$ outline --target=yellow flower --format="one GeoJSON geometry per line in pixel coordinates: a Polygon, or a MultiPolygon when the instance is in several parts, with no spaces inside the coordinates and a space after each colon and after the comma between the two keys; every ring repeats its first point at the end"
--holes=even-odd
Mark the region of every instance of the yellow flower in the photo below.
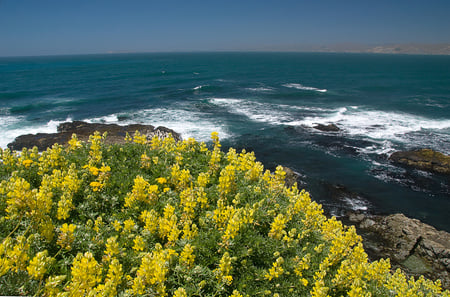
{"type": "Polygon", "coordinates": [[[233,295],[228,296],[231,297],[243,297],[242,293],[241,295],[240,292],[238,290],[234,290],[232,294],[233,295]]]}
{"type": "Polygon", "coordinates": [[[121,284],[123,275],[122,266],[119,261],[115,258],[114,257],[109,265],[106,282],[108,284],[115,287],[120,284],[121,284]]]}
{"type": "Polygon", "coordinates": [[[61,291],[61,289],[59,287],[64,280],[66,279],[66,275],[59,275],[57,276],[50,276],[46,281],[44,290],[45,294],[45,296],[57,296],[61,291]]]}
{"type": "Polygon", "coordinates": [[[210,175],[207,173],[202,172],[198,175],[197,179],[197,183],[198,187],[206,187],[210,180],[210,175]]]}
{"type": "Polygon", "coordinates": [[[165,206],[164,211],[163,217],[159,219],[159,236],[162,238],[167,238],[169,242],[169,243],[173,244],[178,238],[178,237],[181,232],[178,227],[177,224],[178,219],[175,213],[174,214],[175,209],[172,205],[168,204],[165,206]]]}
{"type": "Polygon", "coordinates": [[[75,150],[82,147],[81,141],[79,141],[76,134],[72,134],[72,136],[71,140],[68,141],[70,151],[71,150],[75,150]]]}
{"type": "Polygon", "coordinates": [[[213,271],[216,273],[216,278],[221,282],[227,285],[231,285],[233,278],[230,274],[232,269],[231,262],[231,258],[228,252],[225,252],[220,261],[219,266],[218,268],[213,271]]]}
{"type": "Polygon", "coordinates": [[[284,229],[286,224],[288,221],[288,219],[282,214],[278,214],[271,225],[271,229],[269,233],[269,237],[280,240],[280,238],[281,240],[286,233],[286,231],[284,229]]]}
{"type": "Polygon", "coordinates": [[[52,262],[53,258],[47,256],[49,251],[45,250],[44,251],[38,252],[35,257],[31,260],[28,267],[27,268],[28,273],[34,278],[39,280],[43,280],[44,275],[47,271],[47,266],[52,262]]]}
{"type": "Polygon", "coordinates": [[[101,281],[101,267],[90,252],[83,253],[85,254],[78,253],[73,262],[71,271],[72,279],[66,289],[70,292],[72,296],[82,296],[88,292],[94,287],[101,281]]]}
{"type": "Polygon", "coordinates": [[[102,158],[101,144],[101,140],[106,137],[106,131],[103,137],[102,137],[98,131],[97,130],[94,134],[89,137],[89,142],[91,143],[90,148],[89,154],[90,156],[89,165],[101,163],[100,162],[102,158]]]}
{"type": "Polygon", "coordinates": [[[91,186],[93,191],[96,192],[100,190],[103,186],[100,182],[96,181],[94,181],[90,183],[90,187],[91,186]]]}
{"type": "Polygon", "coordinates": [[[151,166],[151,160],[149,156],[148,157],[146,153],[144,153],[143,155],[142,153],[140,160],[141,158],[141,168],[144,168],[149,169],[151,166]]]}
{"type": "Polygon", "coordinates": [[[74,232],[76,228],[76,225],[64,223],[60,229],[60,234],[58,238],[57,243],[61,248],[65,248],[67,250],[71,250],[71,245],[74,241],[75,239],[74,232]]]}
{"type": "Polygon", "coordinates": [[[124,228],[123,232],[130,232],[134,231],[135,225],[135,224],[134,220],[130,219],[128,219],[124,221],[124,228]]]}
{"type": "Polygon", "coordinates": [[[185,289],[180,287],[181,288],[179,288],[175,291],[173,296],[176,297],[187,297],[187,293],[186,293],[185,289]]]}
{"type": "Polygon", "coordinates": [[[143,294],[146,287],[149,285],[153,287],[159,295],[165,296],[165,290],[166,288],[164,284],[166,280],[167,275],[169,271],[169,267],[168,263],[172,255],[176,255],[175,251],[171,249],[163,249],[161,245],[157,243],[153,252],[145,254],[143,258],[140,266],[136,274],[136,278],[134,279],[132,289],[135,294],[143,294]]]}
{"type": "Polygon", "coordinates": [[[142,176],[138,175],[134,180],[134,184],[131,192],[126,195],[125,200],[125,207],[132,207],[137,201],[145,202],[149,203],[155,201],[158,197],[157,193],[158,191],[158,185],[150,185],[142,176]]]}
{"type": "Polygon", "coordinates": [[[235,188],[236,187],[236,183],[235,170],[236,170],[235,166],[231,165],[227,165],[220,173],[218,189],[221,196],[225,196],[232,192],[235,188]]]}
{"type": "Polygon", "coordinates": [[[100,170],[96,167],[94,166],[89,166],[89,170],[92,175],[96,176],[98,175],[100,170]]]}
{"type": "Polygon", "coordinates": [[[166,178],[162,177],[157,178],[156,180],[159,184],[163,184],[167,182],[166,178]]]}
{"type": "Polygon", "coordinates": [[[112,236],[114,237],[109,237],[107,240],[106,246],[106,250],[103,252],[110,258],[120,253],[119,243],[117,241],[117,236],[112,236]]]}
{"type": "Polygon", "coordinates": [[[145,134],[142,134],[138,131],[136,131],[133,138],[133,141],[138,144],[145,144],[147,142],[147,138],[145,134]]]}
{"type": "Polygon", "coordinates": [[[72,195],[65,193],[63,193],[59,201],[58,200],[57,217],[60,220],[64,220],[68,218],[70,212],[74,207],[72,203],[72,195]]]}
{"type": "Polygon", "coordinates": [[[198,229],[196,224],[191,222],[192,221],[186,221],[183,228],[183,234],[182,238],[185,239],[190,240],[194,238],[198,233],[198,229]]]}
{"type": "Polygon", "coordinates": [[[95,221],[94,228],[93,227],[94,231],[99,232],[101,226],[103,226],[103,221],[101,216],[99,217],[97,217],[95,221]]]}
{"type": "Polygon", "coordinates": [[[121,228],[122,228],[121,223],[117,220],[116,220],[112,222],[112,224],[114,228],[117,232],[120,232],[121,228]]]}
{"type": "Polygon", "coordinates": [[[221,146],[219,139],[219,135],[218,132],[215,131],[211,133],[211,139],[212,139],[215,146],[220,148],[221,146]]]}
{"type": "Polygon", "coordinates": [[[23,161],[22,160],[22,164],[27,168],[28,168],[33,164],[33,160],[27,159],[23,161]]]}
{"type": "Polygon", "coordinates": [[[188,267],[192,267],[194,263],[195,259],[195,255],[193,254],[194,250],[192,246],[190,244],[186,244],[183,249],[180,255],[180,259],[179,260],[180,264],[185,265],[188,267]]]}
{"type": "Polygon", "coordinates": [[[143,251],[145,246],[145,244],[144,239],[140,236],[139,235],[133,240],[134,244],[133,249],[137,251],[143,251]]]}
{"type": "Polygon", "coordinates": [[[270,268],[268,273],[266,273],[264,277],[270,281],[271,280],[274,278],[277,278],[281,276],[284,272],[282,265],[284,263],[284,259],[282,257],[278,257],[274,263],[273,263],[271,268],[270,268]]]}
{"type": "Polygon", "coordinates": [[[139,217],[141,221],[145,224],[144,229],[145,229],[151,233],[153,233],[157,230],[159,218],[158,213],[153,209],[149,210],[151,211],[144,210],[139,217]]]}

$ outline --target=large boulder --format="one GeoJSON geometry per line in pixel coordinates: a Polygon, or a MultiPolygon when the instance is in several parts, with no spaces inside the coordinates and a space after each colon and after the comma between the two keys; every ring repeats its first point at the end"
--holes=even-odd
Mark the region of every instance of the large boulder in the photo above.
{"type": "Polygon", "coordinates": [[[395,214],[386,216],[376,215],[370,215],[358,213],[352,213],[348,215],[348,220],[355,225],[364,239],[364,245],[369,254],[376,256],[372,258],[384,258],[389,257],[394,267],[399,267],[409,274],[416,276],[423,274],[432,279],[441,279],[444,288],[450,288],[450,233],[444,231],[440,231],[431,226],[416,219],[409,218],[402,214],[395,214]]]}
{"type": "Polygon", "coordinates": [[[23,147],[30,148],[37,146],[40,151],[42,151],[56,143],[63,144],[67,143],[71,138],[73,133],[77,134],[78,139],[85,141],[96,131],[103,133],[107,133],[106,143],[124,143],[127,132],[131,137],[137,131],[151,139],[155,135],[164,138],[171,134],[173,138],[177,141],[181,140],[181,136],[176,132],[165,127],[159,127],[155,128],[151,125],[132,124],[130,125],[122,126],[115,124],[89,123],[81,121],[74,121],[60,124],[57,129],[57,133],[43,133],[23,135],[17,137],[12,143],[8,144],[8,147],[13,150],[21,150],[23,147]]]}
{"type": "Polygon", "coordinates": [[[443,174],[450,174],[450,156],[444,154],[430,149],[419,149],[421,150],[405,151],[395,152],[388,158],[392,161],[398,163],[415,168],[426,171],[443,174]]]}

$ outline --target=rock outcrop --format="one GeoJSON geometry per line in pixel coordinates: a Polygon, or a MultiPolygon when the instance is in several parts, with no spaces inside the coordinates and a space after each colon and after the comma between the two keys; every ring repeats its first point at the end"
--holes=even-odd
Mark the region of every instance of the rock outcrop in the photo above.
{"type": "Polygon", "coordinates": [[[322,124],[319,124],[313,127],[314,128],[321,131],[328,132],[337,132],[341,129],[334,124],[330,124],[326,125],[322,124]]]}
{"type": "Polygon", "coordinates": [[[385,258],[389,257],[394,267],[399,267],[409,274],[415,276],[424,275],[434,280],[440,279],[444,288],[450,289],[450,233],[436,230],[435,228],[416,219],[409,218],[402,214],[395,214],[386,216],[352,213],[348,216],[348,220],[355,225],[364,239],[364,243],[366,251],[375,258],[385,258]]]}
{"type": "Polygon", "coordinates": [[[450,174],[450,156],[444,154],[439,152],[434,151],[430,149],[420,149],[422,150],[406,151],[394,152],[389,158],[391,161],[415,168],[426,171],[443,174],[450,174]]]}
{"type": "Polygon", "coordinates": [[[164,138],[171,134],[176,141],[181,140],[181,136],[176,132],[165,127],[155,127],[151,125],[145,125],[135,124],[124,126],[113,124],[89,123],[81,121],[74,121],[60,124],[57,129],[57,133],[43,133],[23,135],[17,137],[12,143],[8,144],[8,147],[13,150],[21,150],[23,147],[30,148],[37,146],[40,151],[42,151],[56,143],[63,144],[67,143],[71,138],[73,133],[77,134],[78,139],[85,141],[96,131],[102,133],[107,132],[106,143],[123,143],[127,133],[132,136],[137,131],[151,139],[155,135],[164,138]]]}

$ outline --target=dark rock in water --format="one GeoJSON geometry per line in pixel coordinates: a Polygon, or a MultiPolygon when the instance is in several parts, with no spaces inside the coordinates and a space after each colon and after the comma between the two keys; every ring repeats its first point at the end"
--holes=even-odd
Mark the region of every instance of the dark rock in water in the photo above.
{"type": "Polygon", "coordinates": [[[349,212],[347,216],[348,222],[356,226],[359,234],[364,238],[363,243],[367,252],[374,259],[385,258],[389,257],[394,268],[399,267],[403,269],[407,274],[415,276],[424,275],[432,280],[440,279],[444,288],[449,290],[450,286],[450,233],[443,231],[438,231],[433,227],[418,220],[409,218],[402,214],[395,214],[386,216],[378,215],[370,215],[353,212],[349,212]]]}
{"type": "Polygon", "coordinates": [[[342,185],[331,184],[324,181],[323,186],[324,195],[329,198],[329,201],[323,202],[325,209],[326,213],[331,216],[335,216],[339,217],[344,216],[349,209],[355,211],[367,212],[373,207],[369,201],[370,199],[363,194],[355,192],[349,189],[342,185]]]}
{"type": "Polygon", "coordinates": [[[81,121],[61,123],[57,129],[57,133],[43,133],[18,136],[12,143],[8,144],[8,147],[13,150],[21,150],[23,147],[30,148],[37,146],[40,151],[42,151],[56,143],[63,144],[67,143],[75,132],[79,140],[86,141],[88,140],[90,135],[97,131],[103,134],[103,133],[107,132],[106,143],[123,143],[127,133],[131,135],[138,131],[142,134],[147,136],[147,139],[151,139],[154,135],[158,135],[160,138],[164,138],[171,134],[176,141],[181,140],[181,136],[174,131],[165,127],[159,127],[155,129],[153,125],[149,125],[133,124],[125,126],[114,124],[88,123],[81,121]]]}
{"type": "Polygon", "coordinates": [[[321,131],[328,132],[337,132],[341,129],[334,124],[330,124],[326,125],[322,124],[319,124],[313,127],[314,128],[321,131]]]}
{"type": "Polygon", "coordinates": [[[450,174],[450,156],[434,151],[430,149],[420,149],[422,150],[406,151],[394,152],[389,158],[391,161],[405,165],[422,170],[436,173],[445,174],[450,174]]]}

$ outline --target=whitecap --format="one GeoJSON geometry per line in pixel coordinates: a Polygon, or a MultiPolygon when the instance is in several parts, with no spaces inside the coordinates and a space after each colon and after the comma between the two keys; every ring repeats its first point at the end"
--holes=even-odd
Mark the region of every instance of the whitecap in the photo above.
{"type": "Polygon", "coordinates": [[[116,124],[120,121],[119,120],[118,114],[109,114],[111,115],[107,115],[99,117],[94,118],[86,119],[83,121],[90,123],[97,123],[116,124]]]}
{"type": "Polygon", "coordinates": [[[364,147],[362,148],[357,148],[357,149],[360,153],[367,154],[389,155],[395,151],[396,151],[396,149],[392,142],[388,140],[383,141],[379,141],[373,140],[373,145],[364,147]]]}
{"type": "Polygon", "coordinates": [[[333,123],[338,125],[346,134],[368,138],[376,140],[383,140],[406,141],[404,136],[409,133],[426,130],[441,130],[450,128],[450,120],[446,119],[431,119],[406,113],[375,110],[370,110],[362,108],[353,108],[349,109],[345,107],[336,109],[331,113],[325,113],[312,117],[307,117],[288,124],[297,125],[312,126],[318,124],[326,124],[333,123]]]}
{"type": "Polygon", "coordinates": [[[288,84],[283,84],[284,87],[290,88],[294,88],[300,90],[310,91],[314,91],[323,93],[327,92],[327,89],[321,89],[313,87],[307,86],[301,85],[303,84],[295,83],[286,83],[288,84]]]}
{"type": "Polygon", "coordinates": [[[163,126],[172,129],[178,133],[180,133],[183,139],[186,139],[192,137],[199,141],[209,141],[211,133],[215,131],[219,133],[219,138],[224,139],[229,138],[233,135],[227,130],[225,125],[219,121],[211,121],[205,118],[201,113],[184,109],[176,109],[169,107],[166,108],[163,107],[159,108],[145,109],[133,112],[126,113],[111,114],[104,117],[85,119],[85,121],[90,122],[113,123],[121,125],[135,124],[137,123],[146,125],[163,126]]]}
{"type": "Polygon", "coordinates": [[[5,117],[0,117],[0,127],[3,131],[0,138],[0,148],[6,148],[8,144],[12,142],[17,137],[22,135],[42,133],[56,133],[58,125],[64,122],[71,122],[72,120],[69,116],[65,121],[51,120],[44,124],[32,124],[24,126],[20,125],[24,122],[22,117],[15,117],[17,118],[9,117],[5,122],[5,117]]]}
{"type": "Polygon", "coordinates": [[[196,91],[201,89],[206,86],[200,85],[193,88],[194,91],[196,91]]]}
{"type": "Polygon", "coordinates": [[[291,120],[292,120],[292,116],[289,110],[287,105],[280,105],[267,103],[263,103],[249,100],[238,99],[232,98],[212,98],[208,100],[213,104],[227,109],[231,113],[242,115],[253,121],[267,123],[275,125],[279,125],[291,120]]]}
{"type": "Polygon", "coordinates": [[[254,88],[247,88],[245,89],[253,92],[270,92],[274,90],[274,88],[268,87],[258,87],[254,88]]]}

